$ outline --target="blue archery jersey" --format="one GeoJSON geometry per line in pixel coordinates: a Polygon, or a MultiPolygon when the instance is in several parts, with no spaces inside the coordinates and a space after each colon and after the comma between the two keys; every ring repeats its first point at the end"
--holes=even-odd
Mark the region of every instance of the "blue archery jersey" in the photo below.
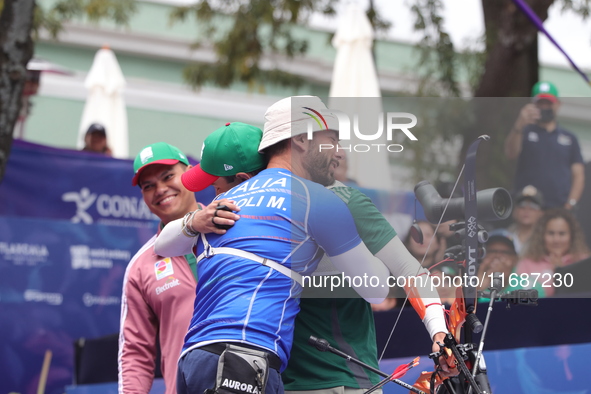
{"type": "MultiPolygon", "coordinates": [[[[285,169],[268,169],[218,197],[231,199],[241,208],[240,219],[225,235],[207,234],[207,240],[213,248],[226,247],[244,250],[279,263],[303,275],[312,274],[325,251],[330,256],[340,255],[361,243],[350,213],[345,204],[332,192],[318,184],[295,176],[285,169]]],[[[302,287],[286,276],[255,261],[227,254],[218,254],[201,260],[198,264],[198,283],[193,317],[185,341],[183,352],[199,343],[228,342],[240,342],[265,348],[277,354],[282,359],[282,370],[286,367],[292,343],[295,317],[299,310],[299,295],[302,287]]],[[[199,238],[196,254],[201,254],[205,248],[199,238]]]]}

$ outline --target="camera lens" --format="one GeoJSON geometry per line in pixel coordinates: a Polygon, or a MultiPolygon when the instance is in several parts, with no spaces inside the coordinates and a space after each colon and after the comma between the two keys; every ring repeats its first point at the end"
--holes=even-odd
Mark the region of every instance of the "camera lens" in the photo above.
{"type": "Polygon", "coordinates": [[[504,189],[498,188],[500,189],[495,190],[493,197],[492,205],[493,211],[497,217],[502,218],[502,219],[506,218],[510,215],[512,206],[511,198],[508,192],[504,189]]]}

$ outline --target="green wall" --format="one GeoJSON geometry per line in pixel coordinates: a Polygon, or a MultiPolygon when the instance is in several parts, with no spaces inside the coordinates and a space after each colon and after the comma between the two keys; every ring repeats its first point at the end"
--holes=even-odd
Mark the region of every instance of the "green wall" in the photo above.
{"type": "MultiPolygon", "coordinates": [[[[130,157],[132,157],[146,145],[159,141],[164,141],[177,146],[189,155],[199,158],[202,142],[208,134],[223,125],[225,121],[218,119],[158,111],[127,107],[130,157]]],[[[76,149],[76,145],[79,125],[82,114],[84,103],[79,101],[58,98],[42,97],[37,96],[33,100],[32,112],[26,124],[25,138],[32,142],[65,148],[76,149]]],[[[262,127],[262,122],[256,126],[262,127]]]]}

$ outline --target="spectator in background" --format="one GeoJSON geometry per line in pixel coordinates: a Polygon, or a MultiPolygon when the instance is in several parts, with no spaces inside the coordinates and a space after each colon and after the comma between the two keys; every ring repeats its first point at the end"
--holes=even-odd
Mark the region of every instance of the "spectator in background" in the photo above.
{"type": "Polygon", "coordinates": [[[439,244],[438,250],[435,256],[435,261],[439,261],[443,260],[446,250],[454,246],[461,245],[461,239],[457,236],[455,232],[450,229],[450,226],[458,222],[455,218],[446,222],[442,222],[437,230],[437,236],[439,244]]]}
{"type": "MultiPolygon", "coordinates": [[[[490,287],[491,281],[491,274],[498,272],[503,276],[504,291],[509,291],[521,288],[517,286],[510,286],[510,282],[511,274],[514,273],[518,260],[515,244],[515,238],[512,233],[505,229],[496,229],[489,232],[489,237],[486,243],[486,255],[482,260],[478,272],[478,277],[483,279],[479,286],[478,290],[485,291],[490,287]]],[[[544,290],[539,280],[534,287],[538,292],[538,297],[544,297],[544,290]]]]}
{"type": "Polygon", "coordinates": [[[531,185],[528,185],[518,192],[514,201],[515,205],[512,213],[513,223],[508,229],[513,236],[515,251],[519,254],[523,253],[531,236],[536,223],[542,215],[543,198],[538,189],[531,185]]]}
{"type": "Polygon", "coordinates": [[[545,202],[544,208],[563,207],[567,209],[573,208],[580,199],[584,186],[584,167],[579,144],[575,135],[558,125],[555,118],[560,105],[557,88],[551,82],[538,82],[532,89],[533,102],[528,104],[523,107],[513,127],[505,141],[505,155],[511,160],[518,159],[515,180],[515,190],[520,190],[529,185],[533,185],[543,194],[545,202]]]}
{"type": "MultiPolygon", "coordinates": [[[[519,274],[529,274],[538,273],[544,275],[539,279],[543,281],[554,273],[555,268],[569,265],[589,257],[590,253],[585,241],[581,228],[575,218],[568,210],[559,208],[546,211],[535,226],[528,246],[524,253],[524,258],[518,263],[516,271],[519,274]]],[[[550,287],[545,289],[547,296],[553,296],[554,288],[550,287]]]]}
{"type": "Polygon", "coordinates": [[[483,279],[479,286],[478,290],[487,290],[490,286],[490,274],[495,273],[501,273],[505,279],[505,284],[507,284],[507,280],[517,264],[517,256],[514,237],[510,232],[504,229],[495,229],[490,232],[488,240],[485,245],[486,249],[486,255],[482,260],[478,272],[478,277],[483,279]]]}
{"type": "Polygon", "coordinates": [[[107,156],[112,156],[111,150],[108,146],[107,141],[106,131],[103,125],[96,123],[92,123],[89,127],[86,133],[85,138],[85,145],[82,151],[87,151],[99,153],[103,154],[107,156]]]}
{"type": "MultiPolygon", "coordinates": [[[[426,221],[417,221],[416,223],[422,232],[423,242],[419,243],[415,241],[409,232],[405,241],[405,244],[409,252],[420,262],[422,266],[430,270],[430,276],[439,276],[442,280],[437,288],[442,303],[450,305],[455,297],[455,287],[449,285],[448,281],[453,279],[458,273],[458,269],[456,263],[441,262],[445,246],[445,240],[439,233],[435,234],[435,226],[426,221]],[[447,276],[448,278],[443,281],[443,276],[447,276]]],[[[397,304],[402,304],[403,299],[399,299],[397,304]]],[[[394,293],[400,298],[404,294],[394,293]]],[[[449,229],[449,224],[445,226],[449,229]]]]}
{"type": "Polygon", "coordinates": [[[418,243],[410,236],[410,231],[404,243],[410,253],[420,262],[423,267],[428,268],[438,262],[437,257],[438,255],[439,257],[440,241],[439,235],[434,237],[434,226],[430,223],[426,221],[419,221],[415,224],[419,226],[423,235],[423,244],[418,243]],[[430,246],[429,243],[431,239],[433,239],[430,246]],[[427,251],[428,246],[429,250],[427,251]]]}

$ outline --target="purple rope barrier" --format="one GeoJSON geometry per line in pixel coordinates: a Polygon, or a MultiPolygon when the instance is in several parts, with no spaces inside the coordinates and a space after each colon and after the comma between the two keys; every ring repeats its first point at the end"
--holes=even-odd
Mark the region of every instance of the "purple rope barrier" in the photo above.
{"type": "Polygon", "coordinates": [[[546,35],[551,42],[555,45],[557,49],[561,51],[574,69],[580,74],[587,83],[591,85],[591,82],[587,76],[574,62],[564,50],[556,41],[544,27],[542,22],[529,6],[524,0],[513,0],[514,2],[524,13],[538,29],[540,31],[546,35]]]}

